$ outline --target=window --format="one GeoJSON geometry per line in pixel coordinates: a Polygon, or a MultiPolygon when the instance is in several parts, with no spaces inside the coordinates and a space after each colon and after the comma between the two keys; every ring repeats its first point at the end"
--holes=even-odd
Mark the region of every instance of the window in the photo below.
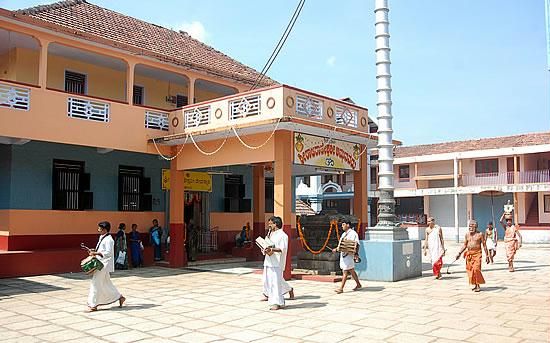
{"type": "Polygon", "coordinates": [[[150,194],[150,179],[143,176],[143,168],[139,167],[123,166],[119,166],[119,184],[118,186],[119,190],[118,194],[119,199],[118,203],[119,211],[152,211],[152,197],[150,194]]]}
{"type": "Polygon", "coordinates": [[[90,192],[84,192],[90,188],[90,175],[84,172],[84,162],[79,161],[57,160],[53,160],[52,187],[52,209],[57,210],[81,210],[93,208],[93,194],[90,192]]]}
{"type": "Polygon", "coordinates": [[[143,104],[144,96],[143,98],[144,87],[135,85],[133,87],[133,104],[136,105],[143,105],[143,104]]]}
{"type": "Polygon", "coordinates": [[[546,213],[550,213],[550,195],[544,195],[544,212],[546,213]]]}
{"type": "Polygon", "coordinates": [[[487,176],[487,174],[496,174],[499,172],[498,165],[498,159],[485,159],[483,160],[476,160],[475,163],[475,170],[476,176],[487,176]]]}
{"type": "Polygon", "coordinates": [[[370,184],[377,184],[377,168],[375,167],[371,167],[370,170],[370,184]]]}
{"type": "Polygon", "coordinates": [[[79,94],[86,94],[86,75],[79,73],[65,70],[65,91],[70,93],[79,94]]]}
{"type": "Polygon", "coordinates": [[[408,182],[410,178],[410,166],[408,165],[403,165],[398,167],[399,181],[402,182],[408,182]]]}
{"type": "Polygon", "coordinates": [[[188,98],[189,97],[178,94],[176,97],[176,107],[179,108],[188,105],[188,98]]]}
{"type": "Polygon", "coordinates": [[[301,178],[302,182],[309,187],[311,186],[311,184],[310,180],[311,176],[305,176],[301,178]]]}
{"type": "Polygon", "coordinates": [[[266,177],[264,183],[265,181],[265,212],[268,213],[273,213],[274,211],[274,178],[270,177],[266,177]]]}

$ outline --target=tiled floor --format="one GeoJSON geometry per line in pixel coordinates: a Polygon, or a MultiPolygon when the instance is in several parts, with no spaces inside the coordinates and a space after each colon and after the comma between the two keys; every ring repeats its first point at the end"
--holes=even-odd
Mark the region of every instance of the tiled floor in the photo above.
{"type": "MultiPolygon", "coordinates": [[[[395,283],[365,282],[363,290],[353,293],[354,282],[350,280],[343,295],[334,293],[335,284],[310,281],[291,281],[298,298],[288,302],[285,310],[269,311],[266,302],[259,302],[261,291],[261,276],[252,272],[255,265],[219,265],[212,268],[201,266],[199,270],[176,270],[157,267],[117,272],[113,274],[114,283],[127,298],[127,304],[122,308],[107,306],[94,313],[85,313],[89,278],[81,274],[67,274],[0,280],[0,342],[210,342],[214,341],[235,342],[456,342],[549,342],[550,312],[550,245],[526,245],[518,253],[515,274],[507,271],[503,248],[500,244],[496,264],[483,267],[487,282],[481,293],[473,293],[468,285],[463,263],[452,265],[451,274],[434,281],[426,259],[424,277],[395,283]]],[[[457,252],[457,244],[448,244],[449,251],[457,252]]]]}

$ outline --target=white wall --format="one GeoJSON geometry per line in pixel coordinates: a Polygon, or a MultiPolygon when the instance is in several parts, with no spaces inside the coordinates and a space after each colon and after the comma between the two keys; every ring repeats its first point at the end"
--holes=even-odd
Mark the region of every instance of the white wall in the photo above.
{"type": "MultiPolygon", "coordinates": [[[[418,163],[418,175],[446,175],[453,174],[453,160],[449,160],[445,161],[436,161],[432,162],[418,163]]],[[[414,165],[411,166],[414,168],[414,165]]]]}
{"type": "MultiPolygon", "coordinates": [[[[456,232],[454,220],[454,195],[436,195],[434,196],[428,196],[429,211],[427,215],[435,218],[437,224],[442,227],[445,240],[446,239],[456,239],[456,232]]],[[[458,195],[459,226],[462,232],[466,232],[464,230],[467,226],[467,195],[458,195]]]]}

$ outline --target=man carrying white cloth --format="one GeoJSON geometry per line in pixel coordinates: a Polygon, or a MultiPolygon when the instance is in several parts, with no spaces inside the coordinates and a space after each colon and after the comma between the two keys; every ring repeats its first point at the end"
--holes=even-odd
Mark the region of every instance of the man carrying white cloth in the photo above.
{"type": "Polygon", "coordinates": [[[284,295],[288,291],[288,285],[283,278],[283,273],[286,263],[286,257],[288,249],[288,236],[282,229],[283,223],[280,217],[273,216],[267,221],[271,231],[269,238],[275,247],[267,247],[264,251],[265,255],[264,264],[264,291],[267,295],[269,304],[271,305],[270,310],[278,310],[284,307],[285,303],[284,295]]]}
{"type": "Polygon", "coordinates": [[[114,242],[110,234],[110,223],[106,221],[98,223],[98,231],[101,235],[95,249],[89,251],[89,256],[95,256],[99,261],[103,263],[104,267],[100,270],[94,272],[88,298],[88,311],[92,312],[97,310],[98,305],[106,305],[119,301],[119,307],[121,307],[126,299],[119,292],[110,279],[110,272],[114,272],[114,262],[113,258],[114,242]]]}
{"type": "MultiPolygon", "coordinates": [[[[340,252],[340,267],[343,271],[342,280],[340,288],[336,289],[335,292],[339,294],[342,293],[349,274],[351,273],[352,278],[356,281],[356,287],[352,290],[356,291],[362,288],[362,286],[360,282],[357,274],[355,270],[355,264],[354,255],[342,252],[340,252]]],[[[354,241],[359,245],[359,238],[357,232],[351,228],[351,221],[347,220],[344,220],[341,225],[342,225],[343,234],[340,238],[339,245],[341,244],[343,240],[347,240],[354,241]]],[[[333,248],[332,252],[336,252],[338,250],[333,248]]]]}

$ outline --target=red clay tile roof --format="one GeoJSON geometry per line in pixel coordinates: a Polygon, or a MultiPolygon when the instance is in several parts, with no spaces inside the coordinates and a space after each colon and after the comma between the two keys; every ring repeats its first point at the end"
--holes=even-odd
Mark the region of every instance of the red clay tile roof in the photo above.
{"type": "Polygon", "coordinates": [[[395,158],[399,158],[447,153],[504,148],[550,144],[550,132],[541,132],[539,133],[530,133],[511,136],[488,138],[473,140],[459,141],[431,144],[411,146],[401,146],[396,148],[395,153],[395,158]]]}
{"type": "MultiPolygon", "coordinates": [[[[178,32],[106,9],[83,0],[68,0],[47,5],[43,5],[16,11],[17,16],[25,16],[33,18],[45,24],[53,24],[70,29],[69,33],[81,38],[93,40],[94,37],[111,41],[118,47],[123,49],[132,47],[140,49],[144,55],[148,55],[165,62],[173,63],[187,68],[204,72],[217,76],[231,79],[242,83],[253,84],[259,74],[257,71],[239,62],[182,32],[178,32]]],[[[260,86],[266,86],[276,84],[272,79],[265,77],[260,86]]]]}

